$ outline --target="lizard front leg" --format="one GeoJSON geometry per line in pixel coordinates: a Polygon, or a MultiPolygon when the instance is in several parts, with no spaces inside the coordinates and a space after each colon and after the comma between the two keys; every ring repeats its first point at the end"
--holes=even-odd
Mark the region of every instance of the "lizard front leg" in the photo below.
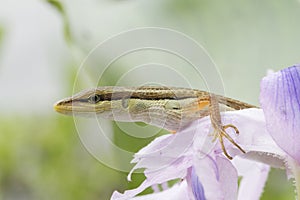
{"type": "Polygon", "coordinates": [[[218,138],[221,145],[222,150],[227,158],[229,159],[233,159],[232,158],[227,152],[224,144],[224,140],[223,139],[225,138],[235,146],[242,152],[245,153],[245,152],[231,137],[226,131],[227,128],[232,128],[235,130],[236,134],[239,134],[239,130],[232,124],[223,125],[222,123],[219,106],[218,97],[215,95],[211,94],[210,97],[210,102],[209,106],[211,123],[214,130],[214,134],[213,132],[214,137],[213,141],[217,139],[218,138]]]}

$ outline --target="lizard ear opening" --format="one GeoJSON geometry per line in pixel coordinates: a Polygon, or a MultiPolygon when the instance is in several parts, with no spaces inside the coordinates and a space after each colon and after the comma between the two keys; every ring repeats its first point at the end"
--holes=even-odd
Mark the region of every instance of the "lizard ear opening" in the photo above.
{"type": "Polygon", "coordinates": [[[165,109],[174,110],[180,110],[181,108],[181,106],[179,102],[178,101],[174,101],[170,100],[171,101],[167,101],[165,105],[164,104],[165,109]]]}
{"type": "Polygon", "coordinates": [[[128,108],[129,104],[129,99],[127,98],[122,98],[122,106],[124,109],[128,108]]]}

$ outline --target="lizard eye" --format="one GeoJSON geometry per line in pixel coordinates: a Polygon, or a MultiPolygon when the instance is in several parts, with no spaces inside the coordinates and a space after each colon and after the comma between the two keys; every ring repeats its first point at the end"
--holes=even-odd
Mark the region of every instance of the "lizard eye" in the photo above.
{"type": "Polygon", "coordinates": [[[97,94],[93,94],[95,95],[91,95],[88,99],[89,102],[92,103],[99,103],[97,102],[101,101],[101,96],[97,94]]]}

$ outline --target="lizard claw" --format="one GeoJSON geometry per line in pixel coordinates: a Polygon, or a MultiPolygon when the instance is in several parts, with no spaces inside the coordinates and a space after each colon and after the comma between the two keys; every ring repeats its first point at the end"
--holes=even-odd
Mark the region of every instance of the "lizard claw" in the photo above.
{"type": "Polygon", "coordinates": [[[224,125],[223,128],[225,130],[228,128],[233,128],[238,136],[239,132],[239,131],[237,127],[232,124],[226,124],[228,125],[224,125]]]}
{"type": "Polygon", "coordinates": [[[217,128],[215,128],[213,141],[214,141],[218,138],[221,145],[222,150],[227,158],[231,160],[232,158],[227,152],[224,144],[224,140],[223,139],[225,138],[235,146],[242,152],[245,153],[245,150],[238,145],[225,130],[228,128],[233,128],[235,130],[236,134],[239,134],[239,130],[234,125],[230,124],[227,125],[221,126],[220,126],[217,128]]]}

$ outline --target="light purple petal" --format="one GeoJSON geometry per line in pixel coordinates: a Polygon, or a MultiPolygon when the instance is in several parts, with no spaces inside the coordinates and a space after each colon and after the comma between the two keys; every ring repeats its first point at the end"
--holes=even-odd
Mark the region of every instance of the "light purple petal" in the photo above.
{"type": "Polygon", "coordinates": [[[193,130],[187,129],[183,130],[175,134],[171,134],[167,136],[162,136],[156,139],[152,142],[146,147],[141,150],[137,153],[136,153],[132,162],[134,163],[138,163],[140,169],[146,167],[150,169],[156,170],[162,167],[170,165],[173,162],[180,157],[190,153],[190,146],[192,145],[194,136],[196,131],[196,128],[190,128],[193,130]]]}
{"type": "MultiPolygon", "coordinates": [[[[195,167],[196,174],[204,189],[206,199],[237,199],[237,172],[232,164],[223,154],[218,142],[212,143],[210,119],[209,116],[191,123],[190,126],[174,135],[163,136],[157,139],[136,154],[134,160],[137,164],[134,169],[145,168],[145,172],[146,179],[138,188],[126,191],[122,194],[115,192],[112,197],[113,200],[121,200],[130,199],[134,197],[145,189],[154,185],[163,183],[177,178],[184,179],[187,175],[188,170],[191,166],[195,167]]],[[[266,154],[262,159],[269,158],[265,161],[274,160],[280,160],[286,155],[276,144],[271,137],[266,129],[264,115],[261,109],[246,109],[244,110],[222,113],[223,124],[233,124],[239,129],[240,134],[236,135],[233,130],[227,130],[233,139],[245,149],[247,153],[245,155],[225,139],[225,147],[232,156],[238,155],[244,157],[256,155],[259,159],[264,152],[266,154]]]]}
{"type": "Polygon", "coordinates": [[[111,200],[126,200],[130,199],[134,197],[138,194],[142,192],[144,190],[149,187],[153,184],[151,180],[145,180],[139,187],[134,189],[125,191],[124,194],[120,193],[116,191],[114,191],[111,197],[111,200]]]}
{"type": "Polygon", "coordinates": [[[190,170],[189,176],[190,180],[191,183],[190,183],[193,195],[195,199],[196,200],[205,200],[206,198],[205,199],[204,189],[197,175],[194,167],[193,166],[190,170]]]}
{"type": "MultiPolygon", "coordinates": [[[[225,113],[222,113],[222,118],[223,124],[232,124],[236,126],[239,130],[240,134],[236,135],[234,131],[229,129],[226,130],[230,135],[246,152],[246,154],[244,154],[234,146],[225,139],[224,141],[226,148],[230,155],[234,156],[238,155],[247,158],[252,159],[269,164],[275,167],[284,167],[284,163],[283,160],[286,155],[278,146],[274,141],[267,130],[263,111],[260,109],[254,109],[247,109],[236,111],[229,111],[225,113]]],[[[194,151],[198,153],[198,157],[205,156],[213,153],[218,155],[223,156],[222,150],[218,141],[216,142],[216,146],[212,146],[208,147],[207,143],[211,144],[212,138],[211,134],[209,137],[209,134],[213,132],[210,128],[210,118],[204,118],[203,120],[195,121],[192,126],[197,126],[198,131],[200,132],[195,135],[193,147],[194,151]]]]}
{"type": "Polygon", "coordinates": [[[201,182],[205,192],[205,196],[208,200],[211,199],[220,199],[223,197],[222,193],[220,189],[219,177],[219,173],[217,164],[213,158],[208,156],[207,157],[199,159],[195,158],[194,165],[196,173],[198,177],[201,182]]]}
{"type": "MultiPolygon", "coordinates": [[[[162,168],[169,166],[179,158],[196,154],[198,158],[204,157],[212,153],[219,155],[223,155],[219,142],[212,143],[212,131],[209,116],[195,121],[185,129],[175,134],[160,137],[156,139],[146,147],[144,148],[135,155],[134,162],[138,162],[134,169],[145,168],[149,171],[156,171],[162,168]]],[[[244,110],[225,112],[227,113],[222,113],[222,118],[223,124],[234,124],[239,130],[240,134],[237,136],[233,130],[227,129],[227,131],[231,136],[248,153],[244,154],[225,139],[225,144],[226,148],[231,155],[235,155],[246,156],[257,159],[262,155],[262,161],[266,160],[267,162],[272,163],[278,167],[282,167],[282,160],[285,154],[277,145],[272,138],[267,130],[263,111],[260,109],[244,109],[244,110]]]]}
{"type": "Polygon", "coordinates": [[[183,181],[179,183],[166,190],[156,193],[140,196],[138,196],[130,199],[135,200],[171,200],[169,199],[176,200],[188,200],[187,186],[187,182],[185,181],[183,181]]]}
{"type": "Polygon", "coordinates": [[[239,176],[243,176],[242,177],[240,184],[238,195],[238,199],[241,200],[259,200],[266,182],[268,175],[270,167],[267,165],[257,162],[255,162],[237,157],[233,161],[234,166],[235,166],[238,171],[239,176]]]}
{"type": "Polygon", "coordinates": [[[237,183],[238,177],[238,175],[236,170],[230,161],[226,158],[217,157],[217,162],[219,170],[220,177],[219,181],[221,185],[221,188],[220,188],[224,196],[223,200],[229,200],[236,199],[237,197],[238,181],[237,183]]]}
{"type": "Polygon", "coordinates": [[[180,157],[170,165],[165,167],[158,170],[154,170],[146,168],[144,173],[146,177],[146,180],[137,188],[130,190],[125,191],[124,194],[122,194],[118,192],[114,192],[112,197],[110,198],[113,200],[126,200],[134,197],[152,185],[161,184],[170,180],[178,179],[179,178],[181,179],[187,176],[187,170],[191,165],[192,163],[190,158],[188,157],[180,157]]]}
{"type": "Polygon", "coordinates": [[[194,161],[194,165],[196,173],[203,186],[205,194],[205,198],[208,200],[227,200],[236,199],[237,195],[237,173],[235,169],[229,160],[225,158],[216,157],[216,159],[208,156],[208,157],[197,160],[194,161]]]}
{"type": "Polygon", "coordinates": [[[267,126],[268,130],[275,141],[278,145],[292,157],[300,163],[300,94],[300,64],[292,67],[287,68],[280,71],[267,76],[263,79],[261,83],[261,87],[260,102],[266,118],[267,126]]]}

